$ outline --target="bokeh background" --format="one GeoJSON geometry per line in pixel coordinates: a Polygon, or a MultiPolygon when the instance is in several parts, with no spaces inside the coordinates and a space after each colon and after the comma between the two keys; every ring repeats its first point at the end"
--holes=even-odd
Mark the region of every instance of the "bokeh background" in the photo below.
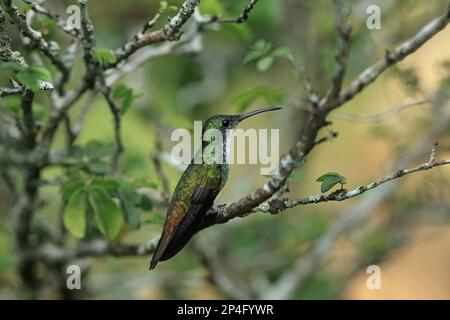
{"type": "MultiPolygon", "coordinates": [[[[240,127],[280,128],[280,153],[287,152],[298,136],[306,114],[300,107],[305,96],[302,80],[285,59],[277,59],[268,71],[259,71],[255,63],[243,64],[243,59],[257,40],[264,39],[274,47],[289,47],[296,62],[305,66],[314,87],[320,94],[326,94],[333,73],[336,38],[332,1],[260,0],[246,23],[239,25],[225,25],[202,33],[199,53],[171,54],[155,58],[119,81],[142,94],[123,119],[123,138],[125,149],[120,165],[123,174],[131,178],[145,177],[157,183],[161,182],[151,159],[156,152],[155,141],[161,141],[164,152],[171,152],[170,132],[176,128],[193,128],[193,120],[202,120],[213,114],[235,113],[277,103],[285,106],[284,110],[250,119],[240,127]],[[250,92],[259,92],[248,104],[241,102],[250,92]]],[[[450,179],[448,167],[440,168],[407,176],[371,213],[367,221],[339,237],[335,247],[289,298],[294,299],[450,299],[450,293],[450,179]],[[366,286],[366,267],[373,264],[380,265],[382,274],[382,289],[369,291],[366,286]]],[[[322,137],[330,129],[339,133],[338,138],[316,147],[289,186],[288,197],[293,199],[320,193],[320,184],[314,180],[325,172],[335,171],[347,177],[347,189],[368,183],[389,173],[395,162],[434,127],[436,108],[431,103],[409,108],[378,121],[366,116],[379,114],[408,101],[435,93],[448,80],[450,68],[450,28],[447,27],[415,53],[388,71],[359,95],[330,116],[333,124],[322,132],[322,137]]],[[[346,214],[346,210],[366,197],[368,193],[348,201],[296,207],[276,216],[258,213],[204,230],[195,237],[195,243],[211,248],[218,266],[239,286],[264,289],[290,269],[330,227],[337,216],[346,214]]],[[[194,245],[190,244],[172,260],[162,263],[153,271],[146,270],[150,257],[102,257],[73,262],[90,265],[82,279],[82,290],[76,293],[79,298],[168,299],[217,299],[235,297],[213,281],[194,245]]],[[[391,0],[387,1],[350,1],[351,12],[350,21],[354,29],[346,83],[383,56],[386,50],[415,34],[417,30],[442,12],[448,1],[391,0]],[[371,4],[379,4],[382,16],[382,30],[366,29],[366,7],[371,4]]],[[[99,46],[113,49],[125,42],[158,10],[159,1],[145,0],[121,1],[89,1],[89,8],[99,46]]],[[[6,186],[0,179],[0,298],[15,298],[19,281],[15,266],[16,259],[9,215],[11,204],[6,186]]],[[[237,200],[265,182],[267,178],[260,175],[258,165],[232,165],[228,182],[215,203],[225,203],[237,200]]],[[[113,121],[104,99],[96,98],[76,144],[83,144],[94,138],[101,141],[113,141],[113,121]]],[[[164,216],[164,210],[156,208],[144,215],[144,222],[139,230],[124,230],[119,238],[122,243],[143,243],[159,235],[162,219],[150,219],[154,215],[164,216]]],[[[229,0],[204,0],[200,11],[205,14],[238,15],[247,1],[229,0]]],[[[40,194],[46,205],[39,209],[36,219],[53,222],[60,202],[58,186],[46,186],[40,194]]],[[[180,175],[179,171],[167,162],[162,163],[172,191],[180,175]]],[[[450,126],[440,140],[438,157],[449,158],[450,126]]],[[[63,15],[71,1],[47,1],[49,7],[63,15]]],[[[59,169],[45,171],[44,178],[51,179],[62,175],[59,169]]],[[[48,36],[66,41],[63,34],[50,30],[48,36]]],[[[75,116],[80,110],[81,103],[71,110],[75,116]]],[[[7,84],[7,79],[0,73],[0,84],[7,84]]],[[[64,141],[62,129],[58,135],[61,145],[64,141]]],[[[0,99],[0,114],[6,102],[0,99]]],[[[47,298],[59,298],[50,291],[47,298]]],[[[76,62],[82,64],[80,55],[76,62]]]]}

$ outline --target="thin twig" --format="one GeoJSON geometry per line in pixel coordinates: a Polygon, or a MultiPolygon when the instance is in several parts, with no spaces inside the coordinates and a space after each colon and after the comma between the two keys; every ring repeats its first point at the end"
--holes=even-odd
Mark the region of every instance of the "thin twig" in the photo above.
{"type": "Polygon", "coordinates": [[[321,194],[309,196],[310,197],[294,200],[273,200],[262,204],[254,209],[254,211],[268,212],[275,214],[280,212],[288,208],[292,208],[301,205],[314,204],[331,201],[343,201],[360,195],[385,183],[415,172],[428,170],[438,166],[441,166],[450,164],[450,160],[440,160],[442,161],[427,162],[412,168],[406,169],[402,169],[388,176],[382,178],[369,184],[360,186],[350,191],[343,190],[339,190],[327,195],[321,194]]]}
{"type": "Polygon", "coordinates": [[[170,194],[170,187],[168,178],[165,173],[160,160],[160,153],[161,155],[163,153],[163,149],[161,139],[161,135],[158,129],[158,127],[155,131],[155,149],[156,149],[153,155],[152,156],[152,160],[154,164],[156,171],[156,172],[160,179],[162,184],[163,195],[166,196],[170,194]]]}
{"type": "Polygon", "coordinates": [[[30,0],[21,0],[24,2],[30,5],[31,5],[31,9],[35,12],[46,16],[55,22],[60,28],[62,30],[69,35],[78,38],[79,36],[79,30],[76,28],[72,28],[68,26],[67,27],[66,20],[63,19],[57,14],[52,13],[52,12],[38,3],[34,1],[30,0]]]}
{"type": "Polygon", "coordinates": [[[153,253],[156,247],[158,241],[157,237],[142,245],[120,244],[102,240],[93,240],[79,243],[76,247],[72,248],[55,246],[55,245],[49,243],[42,246],[33,252],[29,252],[30,256],[35,256],[40,259],[49,262],[69,261],[73,259],[85,257],[97,257],[109,255],[114,256],[141,256],[153,253]]]}
{"type": "Polygon", "coordinates": [[[0,97],[6,97],[6,96],[22,94],[23,92],[23,88],[21,87],[17,87],[19,88],[0,88],[0,97]]]}
{"type": "Polygon", "coordinates": [[[352,30],[351,26],[348,25],[347,21],[350,11],[350,10],[346,5],[342,4],[340,0],[335,0],[334,3],[336,14],[336,28],[338,36],[338,48],[336,56],[336,69],[335,73],[333,77],[331,89],[327,99],[336,99],[340,94],[345,74],[347,63],[350,47],[350,38],[352,30]]]}
{"type": "Polygon", "coordinates": [[[235,23],[239,24],[244,22],[248,20],[250,12],[254,9],[254,7],[258,0],[251,0],[250,3],[245,6],[242,12],[238,17],[234,18],[221,18],[217,16],[213,16],[210,22],[229,23],[235,23]]]}
{"type": "Polygon", "coordinates": [[[114,173],[118,171],[118,164],[120,156],[124,150],[121,135],[121,118],[120,109],[118,108],[110,95],[110,90],[107,86],[102,92],[107,102],[114,119],[114,132],[116,144],[116,149],[113,156],[111,166],[114,173]]]}

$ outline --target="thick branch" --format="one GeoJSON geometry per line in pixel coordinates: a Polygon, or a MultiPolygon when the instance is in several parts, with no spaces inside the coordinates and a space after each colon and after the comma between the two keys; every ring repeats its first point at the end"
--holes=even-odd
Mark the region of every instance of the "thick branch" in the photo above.
{"type": "Polygon", "coordinates": [[[142,47],[164,41],[178,40],[181,27],[186,23],[193,14],[196,7],[200,4],[200,0],[185,0],[177,14],[169,20],[169,23],[159,30],[144,34],[140,34],[120,48],[115,51],[117,62],[106,67],[109,68],[116,66],[120,62],[127,59],[131,55],[142,47]]]}

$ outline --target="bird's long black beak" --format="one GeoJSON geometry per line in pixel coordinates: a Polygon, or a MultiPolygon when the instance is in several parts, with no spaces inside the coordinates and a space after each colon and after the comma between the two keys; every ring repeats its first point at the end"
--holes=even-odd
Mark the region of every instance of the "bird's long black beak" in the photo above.
{"type": "Polygon", "coordinates": [[[257,114],[269,111],[277,110],[282,109],[279,107],[267,107],[269,108],[265,108],[252,111],[244,113],[245,114],[240,115],[240,117],[236,120],[240,122],[241,121],[257,114]]]}

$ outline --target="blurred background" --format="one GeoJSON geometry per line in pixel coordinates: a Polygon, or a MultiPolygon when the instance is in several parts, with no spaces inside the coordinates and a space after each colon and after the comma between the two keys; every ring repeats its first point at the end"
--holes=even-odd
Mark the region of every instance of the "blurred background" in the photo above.
{"type": "MultiPolygon", "coordinates": [[[[271,291],[277,297],[274,282],[293,272],[301,259],[331,231],[342,216],[359,212],[360,218],[340,233],[329,250],[283,299],[450,299],[450,171],[444,166],[426,172],[421,172],[382,186],[351,200],[296,207],[275,216],[259,213],[205,229],[176,257],[159,265],[153,272],[147,270],[150,257],[104,257],[79,259],[72,263],[88,266],[82,277],[82,290],[76,291],[76,297],[90,299],[212,299],[250,297],[255,297],[254,292],[271,291]],[[381,269],[381,290],[369,290],[366,285],[368,265],[378,265],[381,269]]],[[[196,49],[155,57],[118,81],[141,93],[123,119],[123,140],[125,148],[120,164],[121,173],[130,178],[146,178],[161,186],[161,181],[151,157],[171,150],[170,134],[174,128],[193,129],[193,120],[203,120],[214,114],[232,114],[269,105],[284,105],[283,110],[249,119],[241,128],[280,128],[280,154],[286,153],[297,139],[307,113],[301,108],[306,93],[301,78],[286,59],[275,59],[270,67],[264,68],[254,62],[243,64],[244,59],[258,40],[271,46],[271,50],[288,47],[295,62],[303,65],[315,90],[324,95],[328,89],[335,65],[336,35],[332,1],[260,0],[245,24],[213,26],[203,31],[195,43],[196,49]]],[[[346,189],[352,189],[400,169],[398,165],[407,163],[407,167],[427,161],[428,155],[414,158],[413,154],[441,119],[442,103],[426,103],[383,116],[397,106],[449,89],[450,53],[450,28],[447,27],[416,52],[384,74],[358,96],[330,115],[331,125],[320,132],[323,137],[331,130],[339,133],[338,137],[315,148],[305,163],[290,181],[287,197],[294,199],[321,193],[317,177],[329,171],[338,172],[347,178],[346,189]]],[[[352,44],[345,84],[382,57],[386,51],[412,36],[424,25],[442,13],[448,3],[444,0],[434,1],[391,0],[387,1],[348,1],[351,8],[350,22],[353,27],[352,44]],[[381,9],[381,29],[370,30],[366,28],[367,6],[377,4],[381,9]]],[[[99,46],[114,49],[130,39],[159,8],[159,1],[145,0],[121,1],[89,1],[90,14],[95,26],[95,35],[99,46]]],[[[7,184],[0,180],[0,298],[16,298],[20,280],[16,272],[16,258],[9,214],[12,205],[7,184]]],[[[228,182],[215,204],[238,200],[268,180],[260,175],[259,165],[232,165],[228,182]]],[[[112,117],[104,99],[96,97],[76,144],[82,145],[93,139],[110,143],[114,138],[112,117]]],[[[116,241],[127,243],[143,243],[159,235],[162,225],[165,210],[156,207],[143,215],[140,230],[124,230],[116,241]]],[[[34,219],[52,223],[61,201],[58,186],[48,185],[41,189],[42,205],[34,219]]],[[[203,0],[200,9],[203,15],[238,16],[247,1],[229,0],[203,0]]],[[[450,121],[439,136],[438,158],[450,158],[450,121]]],[[[170,191],[175,187],[181,172],[164,160],[161,167],[169,179],[170,191]]],[[[71,1],[46,1],[47,6],[62,15],[71,1]]],[[[49,27],[47,36],[67,45],[67,37],[49,27]]],[[[53,180],[62,174],[61,169],[50,168],[44,172],[44,179],[53,180]]],[[[0,118],[8,106],[8,98],[0,98],[0,118]]],[[[82,99],[71,111],[77,115],[84,104],[82,99]]],[[[64,144],[63,128],[59,128],[57,143],[64,144]]],[[[9,83],[6,75],[0,74],[0,86],[9,83]]],[[[38,98],[44,113],[47,107],[45,97],[38,98]]],[[[44,296],[57,299],[58,295],[50,291],[44,296]]],[[[83,71],[80,54],[76,62],[83,71]]],[[[77,83],[76,71],[70,86],[77,83]]],[[[181,1],[172,0],[169,4],[180,5],[181,1]]],[[[40,27],[46,29],[45,20],[40,27]]]]}

